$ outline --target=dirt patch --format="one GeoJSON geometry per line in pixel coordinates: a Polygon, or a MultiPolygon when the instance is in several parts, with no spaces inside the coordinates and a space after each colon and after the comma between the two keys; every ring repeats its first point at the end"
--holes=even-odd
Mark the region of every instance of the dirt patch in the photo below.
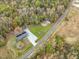
{"type": "Polygon", "coordinates": [[[79,10],[75,8],[71,8],[70,12],[67,17],[69,20],[70,21],[64,21],[64,23],[62,27],[58,32],[59,35],[66,37],[65,39],[67,42],[67,44],[69,40],[69,43],[73,43],[78,40],[79,40],[79,10]]]}
{"type": "Polygon", "coordinates": [[[15,59],[14,55],[13,54],[10,50],[5,47],[1,47],[3,48],[0,48],[0,59],[15,59]]]}

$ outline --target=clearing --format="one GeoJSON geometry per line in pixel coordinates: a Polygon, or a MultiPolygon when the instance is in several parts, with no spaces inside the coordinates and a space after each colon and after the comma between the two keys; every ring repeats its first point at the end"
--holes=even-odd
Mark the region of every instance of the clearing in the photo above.
{"type": "Polygon", "coordinates": [[[68,19],[68,21],[64,21],[63,24],[62,28],[59,30],[57,34],[58,34],[64,37],[66,42],[70,44],[75,44],[73,43],[79,40],[79,10],[77,8],[73,7],[72,9],[72,6],[70,12],[67,17],[68,19]]]}

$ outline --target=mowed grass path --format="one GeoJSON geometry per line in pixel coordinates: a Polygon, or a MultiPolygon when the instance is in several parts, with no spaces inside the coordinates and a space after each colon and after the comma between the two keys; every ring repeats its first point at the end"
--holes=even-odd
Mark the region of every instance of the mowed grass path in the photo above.
{"type": "Polygon", "coordinates": [[[51,23],[50,25],[44,27],[40,25],[30,25],[29,28],[32,33],[38,37],[38,40],[40,40],[48,31],[51,27],[51,23]]]}

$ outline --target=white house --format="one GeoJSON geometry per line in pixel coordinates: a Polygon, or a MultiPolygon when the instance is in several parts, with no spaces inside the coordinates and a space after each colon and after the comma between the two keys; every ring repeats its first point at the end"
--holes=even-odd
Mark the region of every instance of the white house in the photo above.
{"type": "Polygon", "coordinates": [[[25,29],[24,31],[28,33],[28,36],[27,37],[29,40],[33,45],[34,46],[38,43],[34,42],[38,39],[33,33],[31,33],[29,29],[25,29]]]}

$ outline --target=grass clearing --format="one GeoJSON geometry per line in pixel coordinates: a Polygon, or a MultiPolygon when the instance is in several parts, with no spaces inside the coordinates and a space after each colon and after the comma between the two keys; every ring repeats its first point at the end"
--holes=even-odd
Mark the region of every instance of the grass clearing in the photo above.
{"type": "Polygon", "coordinates": [[[51,24],[49,25],[45,27],[44,27],[40,25],[30,25],[29,28],[32,33],[38,37],[38,40],[40,40],[48,31],[51,27],[51,24]]]}

